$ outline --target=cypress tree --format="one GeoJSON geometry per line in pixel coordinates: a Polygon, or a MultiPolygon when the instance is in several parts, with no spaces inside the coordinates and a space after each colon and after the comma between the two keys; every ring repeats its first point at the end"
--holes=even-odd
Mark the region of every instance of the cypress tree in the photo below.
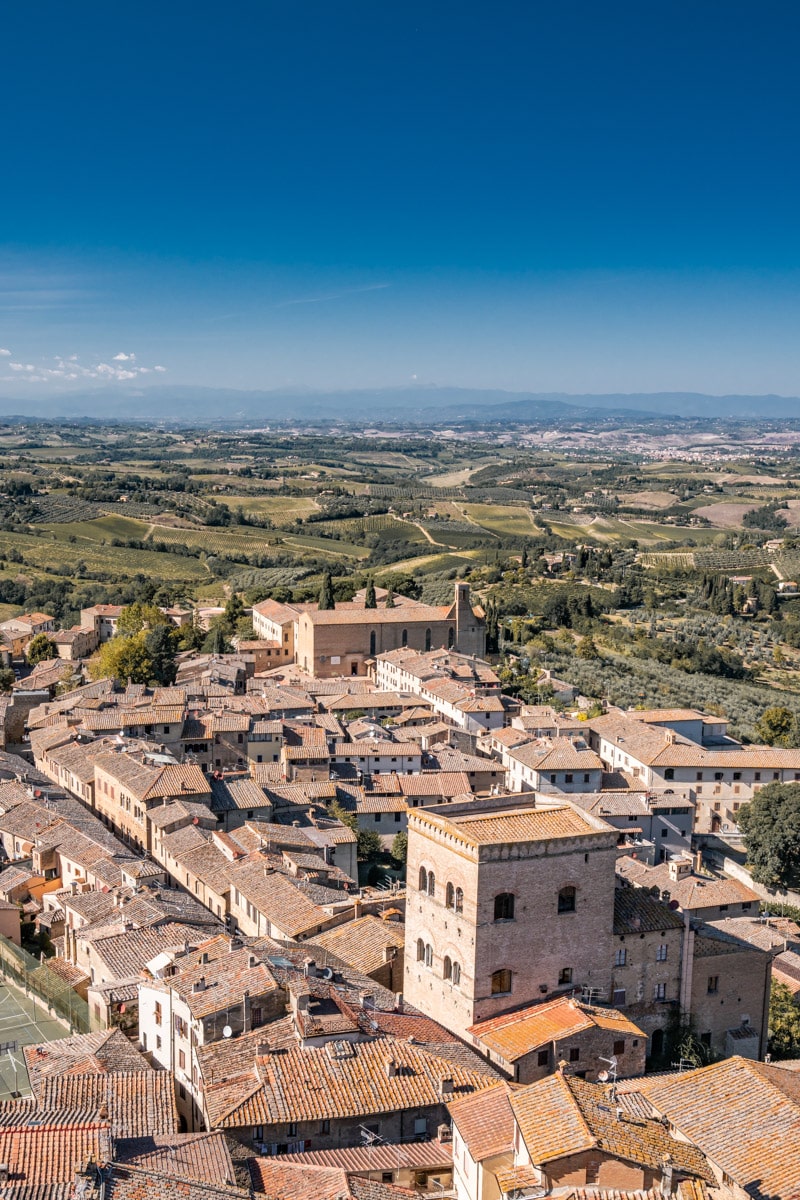
{"type": "Polygon", "coordinates": [[[318,605],[319,610],[333,610],[335,606],[331,572],[327,568],[323,575],[323,579],[320,591],[318,605]]]}
{"type": "Polygon", "coordinates": [[[370,577],[367,583],[365,591],[365,609],[377,609],[377,601],[374,581],[372,577],[370,577]]]}

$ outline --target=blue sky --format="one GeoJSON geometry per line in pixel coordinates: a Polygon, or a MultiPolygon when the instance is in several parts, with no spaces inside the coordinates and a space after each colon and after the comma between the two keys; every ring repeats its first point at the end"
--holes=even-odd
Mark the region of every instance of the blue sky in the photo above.
{"type": "Polygon", "coordinates": [[[0,393],[154,381],[259,388],[405,385],[412,381],[550,391],[685,390],[800,393],[800,258],[797,53],[800,13],[797,3],[762,1],[518,2],[243,0],[225,6],[174,1],[44,3],[6,9],[0,62],[0,352],[0,393]]]}

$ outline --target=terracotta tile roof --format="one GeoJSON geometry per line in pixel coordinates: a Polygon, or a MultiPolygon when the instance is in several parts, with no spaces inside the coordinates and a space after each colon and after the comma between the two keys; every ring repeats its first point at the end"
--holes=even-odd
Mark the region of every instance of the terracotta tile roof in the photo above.
{"type": "Polygon", "coordinates": [[[455,1097],[487,1087],[491,1079],[482,1073],[461,1068],[419,1046],[388,1038],[372,1042],[331,1042],[325,1046],[271,1054],[257,1059],[255,1068],[244,1075],[206,1087],[205,1097],[212,1127],[237,1128],[256,1124],[269,1125],[277,1122],[361,1118],[371,1114],[395,1112],[402,1109],[434,1106],[442,1103],[440,1083],[443,1078],[452,1079],[455,1097]],[[394,1063],[394,1075],[387,1063],[394,1063]]]}
{"type": "Polygon", "coordinates": [[[642,721],[647,723],[703,721],[707,719],[701,712],[691,709],[654,709],[650,710],[631,710],[628,715],[633,719],[642,721]]]}
{"type": "Polygon", "coordinates": [[[180,1178],[193,1179],[219,1186],[235,1183],[235,1173],[225,1136],[218,1132],[149,1134],[136,1138],[119,1139],[115,1147],[115,1157],[118,1162],[180,1178]]]}
{"type": "Polygon", "coordinates": [[[602,762],[598,755],[584,744],[576,744],[571,738],[556,738],[554,739],[539,739],[509,751],[509,758],[537,771],[556,770],[592,771],[602,769],[602,762]]]}
{"type": "Polygon", "coordinates": [[[241,948],[210,962],[197,964],[164,981],[165,988],[171,988],[180,995],[187,1005],[193,1017],[200,1019],[240,1003],[246,992],[253,1000],[266,995],[275,995],[279,989],[269,969],[250,948],[241,948]],[[203,988],[198,991],[192,990],[199,985],[203,988]]]}
{"type": "Polygon", "coordinates": [[[621,935],[661,931],[671,928],[682,928],[684,923],[682,916],[669,908],[667,904],[648,894],[643,888],[617,888],[614,894],[614,935],[621,935]]]}
{"type": "Polygon", "coordinates": [[[189,795],[209,795],[211,790],[208,782],[199,767],[193,764],[172,764],[156,767],[139,761],[131,755],[114,752],[97,756],[95,760],[96,768],[106,773],[133,795],[143,801],[151,799],[189,795]]]}
{"type": "Polygon", "coordinates": [[[119,1071],[96,1074],[67,1074],[44,1078],[39,1094],[42,1107],[71,1109],[88,1106],[101,1113],[107,1113],[113,1136],[143,1137],[152,1134],[169,1134],[177,1132],[179,1127],[174,1091],[174,1082],[171,1073],[152,1070],[147,1072],[137,1071],[119,1071]]]}
{"type": "Polygon", "coordinates": [[[183,944],[186,939],[195,940],[208,936],[205,931],[201,934],[190,926],[171,922],[162,925],[131,930],[121,930],[94,940],[94,952],[115,979],[126,979],[139,973],[146,964],[159,953],[174,946],[183,944]]]}
{"type": "Polygon", "coordinates": [[[678,1075],[637,1081],[642,1092],[678,1131],[693,1142],[742,1189],[754,1196],[790,1198],[800,1196],[800,1085],[795,1072],[737,1057],[710,1066],[678,1075]]]}
{"type": "Polygon", "coordinates": [[[403,796],[436,796],[451,797],[471,792],[471,785],[468,774],[463,771],[442,771],[434,773],[427,773],[419,775],[401,775],[397,777],[398,786],[403,796]]]}
{"type": "Polygon", "coordinates": [[[508,1084],[503,1082],[492,1086],[478,1093],[455,1101],[447,1106],[451,1117],[474,1160],[479,1161],[513,1150],[515,1121],[510,1102],[511,1090],[508,1084]]]}
{"type": "Polygon", "coordinates": [[[258,1192],[285,1200],[337,1200],[351,1195],[346,1174],[341,1168],[314,1166],[301,1167],[271,1158],[254,1158],[249,1164],[254,1188],[258,1192]]]}
{"type": "Polygon", "coordinates": [[[232,868],[229,874],[230,883],[280,930],[285,936],[293,938],[324,925],[330,919],[327,913],[307,898],[300,886],[278,872],[270,871],[266,875],[263,862],[255,862],[232,868]]]}
{"type": "Polygon", "coordinates": [[[111,1136],[108,1121],[93,1120],[70,1125],[56,1124],[21,1126],[0,1126],[0,1160],[9,1167],[9,1183],[25,1183],[26,1197],[34,1187],[56,1183],[73,1183],[76,1165],[84,1166],[91,1156],[96,1161],[107,1161],[111,1156],[111,1136]]]}
{"type": "MultiPolygon", "coordinates": [[[[337,1167],[351,1174],[360,1172],[365,1173],[373,1170],[396,1171],[399,1163],[402,1167],[431,1171],[452,1166],[452,1143],[436,1141],[394,1143],[378,1142],[372,1147],[359,1146],[320,1150],[311,1150],[277,1156],[274,1161],[290,1164],[337,1167]]],[[[490,1094],[488,1089],[478,1095],[483,1096],[490,1094]]]]}
{"type": "Polygon", "coordinates": [[[367,915],[319,934],[308,944],[309,948],[319,947],[334,954],[360,971],[369,974],[384,965],[386,949],[402,952],[404,945],[404,925],[367,915]]]}
{"type": "Polygon", "coordinates": [[[387,757],[420,757],[421,753],[419,745],[415,742],[395,742],[388,739],[384,740],[366,740],[355,742],[337,742],[334,747],[333,754],[335,758],[372,757],[376,756],[387,757]]]}
{"type": "Polygon", "coordinates": [[[421,624],[437,622],[447,619],[451,606],[434,607],[418,603],[410,604],[397,604],[395,608],[364,609],[361,605],[340,602],[334,609],[309,611],[304,616],[314,626],[330,625],[371,624],[421,624]]]}
{"type": "Polygon", "coordinates": [[[475,1024],[467,1032],[486,1049],[501,1056],[508,1062],[513,1062],[542,1046],[592,1028],[611,1030],[620,1036],[628,1035],[644,1037],[643,1031],[616,1009],[592,1007],[563,996],[551,1001],[475,1024]]]}
{"type": "MultiPolygon", "coordinates": [[[[39,1095],[46,1079],[64,1074],[101,1073],[112,1071],[123,1071],[148,1072],[152,1070],[148,1061],[119,1029],[113,1029],[84,1034],[43,1043],[24,1046],[22,1050],[34,1095],[39,1095]]],[[[82,1100],[79,1107],[84,1108],[85,1104],[82,1100]]]]}
{"type": "Polygon", "coordinates": [[[565,805],[561,807],[537,808],[514,808],[504,811],[458,815],[451,818],[441,817],[456,827],[458,835],[476,846],[580,837],[590,835],[596,836],[597,830],[577,812],[572,808],[565,805]]]}
{"type": "Polygon", "coordinates": [[[633,1118],[624,1113],[619,1118],[608,1099],[605,1087],[558,1073],[525,1088],[511,1096],[510,1103],[533,1164],[538,1166],[584,1152],[599,1149],[613,1157],[657,1170],[661,1170],[665,1153],[671,1155],[677,1172],[714,1180],[703,1156],[695,1146],[671,1137],[660,1121],[633,1118]]]}
{"type": "Polygon", "coordinates": [[[669,891],[671,898],[677,901],[680,908],[690,911],[727,904],[746,902],[757,904],[759,900],[758,894],[739,881],[731,878],[702,876],[694,874],[686,875],[679,879],[671,879],[667,863],[652,867],[625,855],[617,861],[616,870],[618,875],[640,887],[658,886],[662,890],[669,891]]]}
{"type": "Polygon", "coordinates": [[[252,1200],[252,1191],[230,1184],[218,1185],[212,1182],[177,1177],[174,1173],[157,1171],[150,1167],[141,1167],[127,1163],[112,1165],[109,1179],[105,1185],[104,1200],[252,1200]]]}

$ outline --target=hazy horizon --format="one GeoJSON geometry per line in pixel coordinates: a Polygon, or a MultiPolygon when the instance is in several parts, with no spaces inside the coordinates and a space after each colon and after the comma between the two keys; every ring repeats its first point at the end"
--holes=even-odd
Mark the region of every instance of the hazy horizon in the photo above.
{"type": "Polygon", "coordinates": [[[302,9],[248,0],[221,15],[181,3],[110,9],[89,0],[79,10],[14,8],[5,16],[6,47],[35,47],[35,54],[6,53],[0,85],[4,116],[0,216],[0,398],[153,382],[251,390],[388,388],[414,385],[570,393],[677,392],[796,395],[800,390],[800,234],[796,219],[800,170],[794,149],[798,88],[794,59],[800,12],[784,3],[672,5],[662,11],[620,0],[600,9],[584,0],[566,8],[515,3],[376,6],[357,0],[335,8],[310,0],[302,9]]]}

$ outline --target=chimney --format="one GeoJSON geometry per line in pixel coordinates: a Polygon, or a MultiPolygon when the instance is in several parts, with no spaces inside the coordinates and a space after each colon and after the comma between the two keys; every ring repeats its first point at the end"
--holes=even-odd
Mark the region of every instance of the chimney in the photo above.
{"type": "Polygon", "coordinates": [[[0,1184],[7,1184],[9,1179],[9,1166],[5,1162],[0,1165],[0,1184]]]}
{"type": "Polygon", "coordinates": [[[258,961],[256,956],[251,953],[248,958],[248,967],[252,968],[256,966],[258,961]]]}
{"type": "Polygon", "coordinates": [[[395,1004],[394,1006],[396,1011],[403,1011],[403,993],[398,991],[395,995],[395,1004]]]}
{"type": "Polygon", "coordinates": [[[388,1059],[385,1063],[385,1073],[387,1078],[391,1079],[396,1077],[397,1073],[397,1065],[394,1059],[388,1059]]]}
{"type": "Polygon", "coordinates": [[[191,990],[193,994],[203,992],[205,989],[206,984],[205,981],[205,977],[200,976],[197,980],[193,982],[191,990]]]}
{"type": "Polygon", "coordinates": [[[309,958],[304,961],[304,973],[306,977],[316,977],[317,973],[316,963],[314,959],[309,958]]]}
{"type": "Polygon", "coordinates": [[[450,1102],[453,1098],[454,1090],[454,1086],[452,1077],[442,1077],[440,1080],[440,1096],[444,1102],[450,1102]]]}
{"type": "Polygon", "coordinates": [[[660,1189],[662,1197],[669,1198],[672,1194],[673,1160],[669,1154],[665,1154],[662,1165],[662,1175],[660,1189]]]}

